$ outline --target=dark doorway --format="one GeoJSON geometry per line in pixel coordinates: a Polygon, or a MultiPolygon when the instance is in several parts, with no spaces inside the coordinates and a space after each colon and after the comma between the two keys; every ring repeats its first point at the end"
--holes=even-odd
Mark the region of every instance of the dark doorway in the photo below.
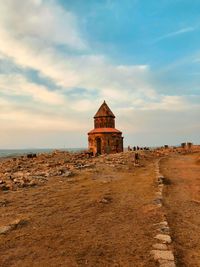
{"type": "Polygon", "coordinates": [[[109,139],[107,140],[106,153],[109,154],[110,152],[110,140],[109,139]]]}
{"type": "Polygon", "coordinates": [[[116,151],[118,154],[119,150],[119,140],[117,138],[116,143],[116,151]]]}
{"type": "Polygon", "coordinates": [[[101,154],[101,138],[97,138],[96,140],[97,154],[101,154]]]}

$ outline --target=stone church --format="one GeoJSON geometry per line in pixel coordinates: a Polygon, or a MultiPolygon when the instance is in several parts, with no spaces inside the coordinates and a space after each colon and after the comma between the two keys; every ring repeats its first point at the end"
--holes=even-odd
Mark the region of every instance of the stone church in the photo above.
{"type": "Polygon", "coordinates": [[[105,154],[122,152],[123,150],[123,139],[122,134],[119,130],[115,129],[115,117],[114,115],[108,106],[105,101],[104,101],[97,112],[94,117],[94,129],[89,132],[88,135],[89,151],[94,153],[92,154],[94,155],[105,154]]]}

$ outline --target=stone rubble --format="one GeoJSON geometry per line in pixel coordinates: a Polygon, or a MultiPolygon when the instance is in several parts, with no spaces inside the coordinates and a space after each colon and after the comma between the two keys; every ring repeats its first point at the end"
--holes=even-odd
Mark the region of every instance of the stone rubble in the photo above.
{"type": "Polygon", "coordinates": [[[5,207],[10,203],[6,200],[2,200],[1,202],[0,200],[0,207],[5,207]]]}
{"type": "Polygon", "coordinates": [[[95,162],[94,162],[85,155],[85,153],[72,153],[59,151],[55,151],[47,154],[38,154],[31,158],[29,154],[25,156],[20,156],[16,158],[7,158],[0,160],[0,190],[14,190],[18,188],[36,186],[34,185],[39,185],[47,181],[51,177],[71,177],[74,175],[74,171],[87,168],[91,168],[95,166],[95,162]]]}
{"type": "MultiPolygon", "coordinates": [[[[36,154],[30,153],[26,155],[13,158],[8,158],[0,159],[0,190],[6,191],[9,190],[16,190],[17,188],[30,187],[42,184],[52,177],[71,177],[78,171],[86,170],[95,168],[96,164],[100,165],[100,163],[109,167],[118,169],[123,168],[131,169],[133,167],[142,167],[141,160],[136,164],[134,160],[135,151],[131,151],[113,154],[108,155],[104,154],[97,157],[93,157],[87,152],[72,153],[65,151],[56,150],[50,153],[44,153],[36,154]],[[133,163],[130,167],[130,158],[133,163]]],[[[168,147],[167,149],[163,147],[163,148],[148,150],[140,150],[136,152],[139,153],[139,159],[150,158],[159,158],[170,154],[171,153],[182,153],[186,151],[181,148],[168,147]]],[[[159,171],[158,165],[156,169],[156,174],[158,178],[158,197],[160,198],[165,180],[159,171]]],[[[158,207],[162,207],[162,203],[157,203],[158,207]]]]}
{"type": "MultiPolygon", "coordinates": [[[[43,184],[48,181],[51,177],[70,178],[74,176],[77,172],[85,170],[93,170],[98,163],[98,166],[105,165],[111,168],[121,169],[122,167],[127,169],[135,167],[134,164],[130,164],[130,158],[132,163],[134,158],[134,153],[132,152],[116,153],[118,154],[101,155],[97,157],[90,157],[87,152],[72,153],[65,151],[55,151],[51,153],[29,154],[13,158],[6,158],[0,160],[0,190],[4,191],[11,190],[15,190],[19,188],[30,187],[43,184]]],[[[141,151],[140,155],[140,159],[151,156],[151,152],[142,153],[141,151]]],[[[137,167],[143,166],[140,162],[137,167]]]]}

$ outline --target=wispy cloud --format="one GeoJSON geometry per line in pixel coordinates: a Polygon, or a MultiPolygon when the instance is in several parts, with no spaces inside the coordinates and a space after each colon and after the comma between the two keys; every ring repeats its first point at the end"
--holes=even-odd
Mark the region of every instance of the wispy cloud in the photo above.
{"type": "Polygon", "coordinates": [[[153,43],[156,43],[163,40],[174,37],[180,35],[184,34],[185,33],[192,32],[196,30],[196,27],[186,27],[184,28],[183,28],[179,30],[166,34],[161,36],[156,39],[155,40],[153,43]]]}

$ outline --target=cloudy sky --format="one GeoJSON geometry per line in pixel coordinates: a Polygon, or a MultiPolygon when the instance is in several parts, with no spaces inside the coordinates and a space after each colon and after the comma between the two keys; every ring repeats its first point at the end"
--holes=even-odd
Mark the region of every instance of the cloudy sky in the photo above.
{"type": "Polygon", "coordinates": [[[93,116],[105,98],[116,117],[116,127],[123,132],[125,145],[149,145],[178,144],[183,141],[192,141],[199,144],[200,90],[200,0],[123,0],[0,0],[0,148],[61,147],[87,147],[87,132],[93,128],[93,116]]]}

